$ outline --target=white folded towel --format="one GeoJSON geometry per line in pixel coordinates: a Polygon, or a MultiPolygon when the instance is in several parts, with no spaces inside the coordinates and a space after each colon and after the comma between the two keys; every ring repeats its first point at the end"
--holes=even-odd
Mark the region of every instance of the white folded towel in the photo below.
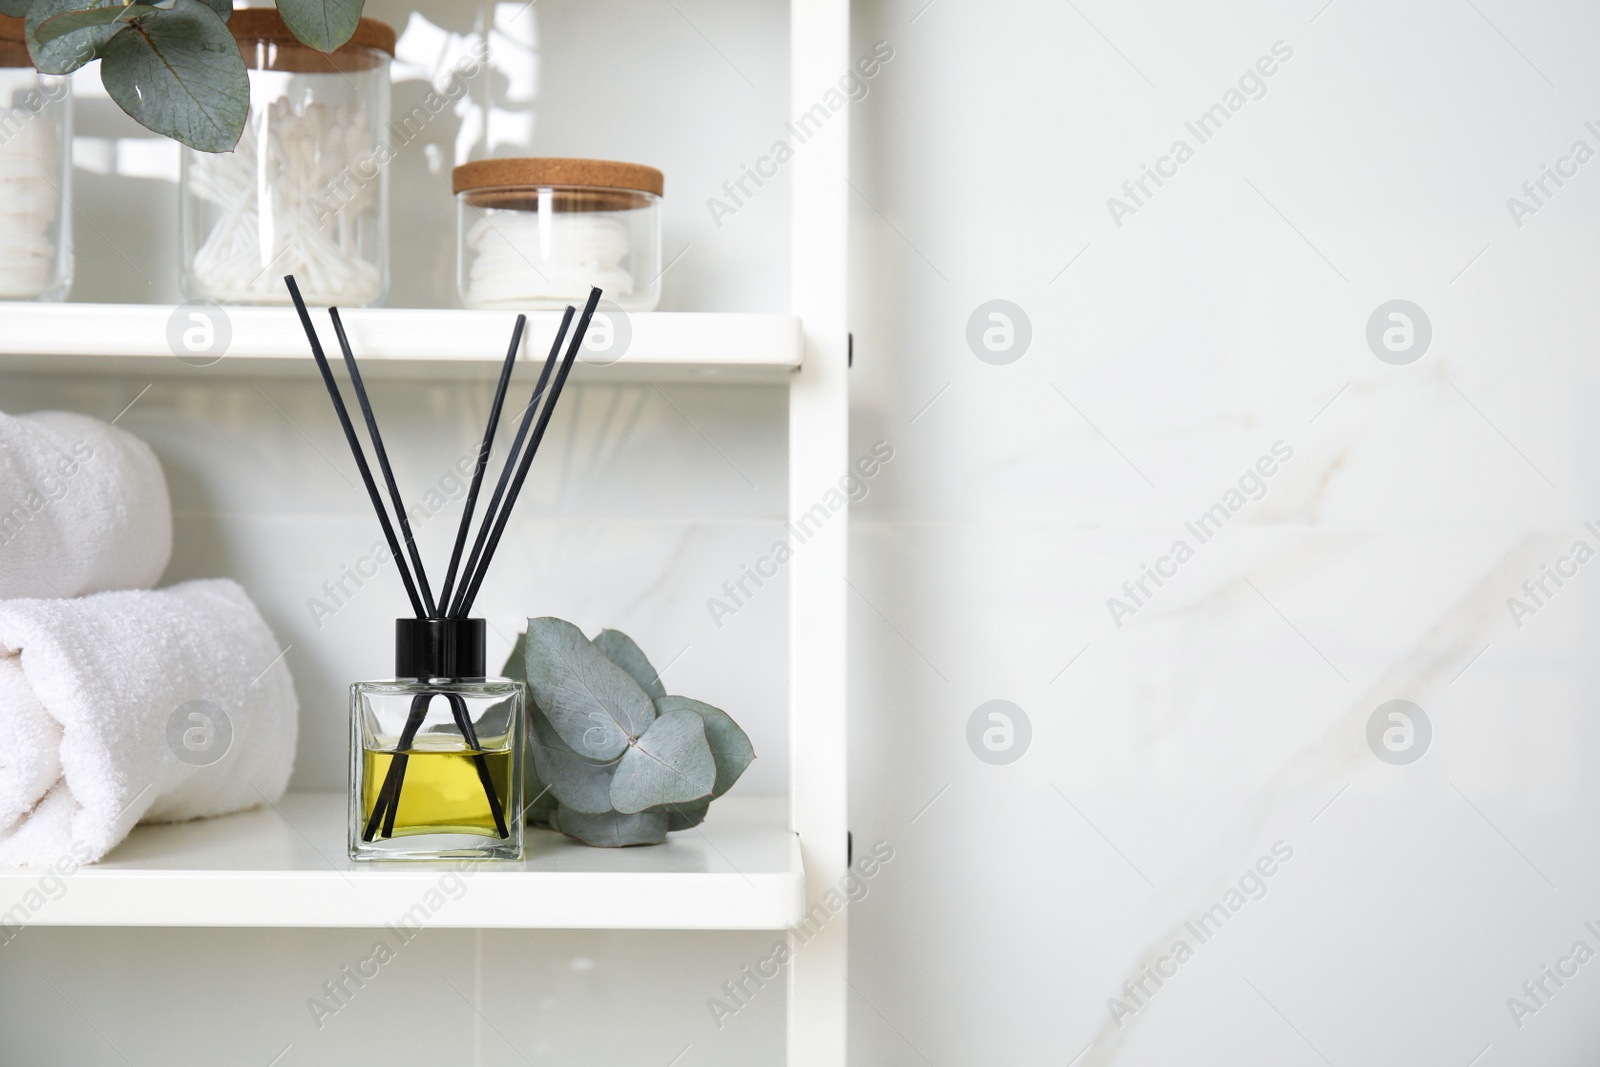
{"type": "Polygon", "coordinates": [[[280,797],[287,786],[295,751],[298,705],[282,649],[241,587],[229,580],[192,581],[159,591],[111,592],[74,600],[0,601],[0,865],[46,865],[70,854],[86,861],[102,858],[139,821],[176,821],[243,810],[280,797]]]}
{"type": "Polygon", "coordinates": [[[30,597],[66,598],[110,590],[153,588],[167,565],[172,545],[171,505],[161,466],[150,448],[135,436],[95,418],[68,412],[42,412],[19,416],[0,414],[0,600],[30,597]]]}

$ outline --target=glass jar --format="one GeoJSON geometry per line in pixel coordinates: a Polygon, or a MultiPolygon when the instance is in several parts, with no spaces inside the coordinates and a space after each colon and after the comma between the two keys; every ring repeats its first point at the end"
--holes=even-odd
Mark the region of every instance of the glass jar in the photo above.
{"type": "Polygon", "coordinates": [[[0,15],[0,300],[62,300],[70,288],[73,272],[70,201],[72,114],[71,82],[69,77],[43,74],[35,70],[26,48],[23,19],[0,15]]]}
{"type": "Polygon", "coordinates": [[[388,163],[393,153],[384,139],[389,122],[390,91],[389,66],[396,44],[392,27],[363,17],[350,41],[329,55],[298,42],[274,8],[239,8],[228,23],[245,59],[250,87],[250,113],[237,147],[228,154],[182,149],[183,292],[190,299],[239,304],[289,304],[283,276],[293,273],[308,303],[356,306],[381,303],[388,288],[388,163]]]}
{"type": "Polygon", "coordinates": [[[351,688],[351,783],[349,813],[349,855],[354,859],[521,859],[523,848],[525,815],[523,802],[526,720],[523,683],[483,675],[484,620],[401,619],[397,623],[397,679],[356,683],[351,688]]]}
{"type": "Polygon", "coordinates": [[[607,302],[624,311],[653,311],[660,299],[662,172],[644,165],[582,159],[524,158],[479,160],[456,167],[451,178],[458,207],[458,285],[461,301],[468,308],[531,310],[583,303],[592,285],[601,289],[607,302]]]}

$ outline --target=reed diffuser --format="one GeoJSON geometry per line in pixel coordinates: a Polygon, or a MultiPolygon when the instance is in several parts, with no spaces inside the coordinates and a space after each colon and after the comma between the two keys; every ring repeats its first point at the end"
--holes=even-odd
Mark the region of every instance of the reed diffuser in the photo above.
{"type": "Polygon", "coordinates": [[[469,533],[527,320],[519,315],[504,359],[444,581],[434,597],[355,356],[336,308],[328,311],[394,515],[390,514],[294,277],[284,279],[412,607],[413,616],[396,620],[395,678],[351,686],[351,778],[348,849],[353,859],[521,858],[523,843],[523,769],[527,724],[523,683],[487,675],[485,668],[485,620],[469,615],[597,307],[602,291],[592,289],[560,365],[556,367],[576,311],[567,306],[468,552],[469,533]]]}

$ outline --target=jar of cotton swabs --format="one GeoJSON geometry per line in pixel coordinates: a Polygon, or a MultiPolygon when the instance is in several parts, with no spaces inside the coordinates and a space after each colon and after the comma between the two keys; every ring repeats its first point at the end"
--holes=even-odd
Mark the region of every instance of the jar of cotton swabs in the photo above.
{"type": "Polygon", "coordinates": [[[35,70],[26,46],[23,19],[0,15],[0,300],[63,300],[72,280],[70,189],[71,167],[71,83],[68,77],[43,74],[35,70]]]}
{"type": "Polygon", "coordinates": [[[389,25],[363,17],[350,41],[329,55],[298,42],[274,8],[240,8],[228,22],[245,60],[250,86],[250,114],[237,147],[228,154],[182,149],[182,223],[185,252],[182,286],[187,298],[238,304],[288,304],[282,277],[296,275],[307,301],[356,307],[381,303],[388,286],[388,163],[392,153],[384,137],[389,123],[390,64],[397,38],[389,25]]]}

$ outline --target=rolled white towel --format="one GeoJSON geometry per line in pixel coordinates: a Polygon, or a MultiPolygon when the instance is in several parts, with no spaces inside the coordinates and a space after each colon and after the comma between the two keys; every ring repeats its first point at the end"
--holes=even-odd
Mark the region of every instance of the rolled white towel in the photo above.
{"type": "Polygon", "coordinates": [[[243,810],[282,796],[292,769],[299,709],[281,648],[242,588],[228,579],[187,582],[164,590],[115,592],[74,600],[25,600],[0,603],[0,805],[1,819],[25,802],[26,807],[0,828],[0,865],[47,865],[70,854],[86,862],[102,858],[139,821],[176,821],[243,810]],[[8,737],[40,739],[12,747],[8,737]],[[40,707],[50,722],[39,724],[40,707]]]}
{"type": "Polygon", "coordinates": [[[19,416],[0,414],[0,600],[23,598],[66,598],[112,590],[153,588],[170,558],[172,543],[171,507],[163,471],[151,448],[135,436],[95,418],[69,412],[43,412],[19,416]]]}
{"type": "Polygon", "coordinates": [[[9,828],[30,811],[61,776],[60,754],[61,726],[43,706],[29,684],[17,655],[0,658],[0,828],[9,828]]]}

